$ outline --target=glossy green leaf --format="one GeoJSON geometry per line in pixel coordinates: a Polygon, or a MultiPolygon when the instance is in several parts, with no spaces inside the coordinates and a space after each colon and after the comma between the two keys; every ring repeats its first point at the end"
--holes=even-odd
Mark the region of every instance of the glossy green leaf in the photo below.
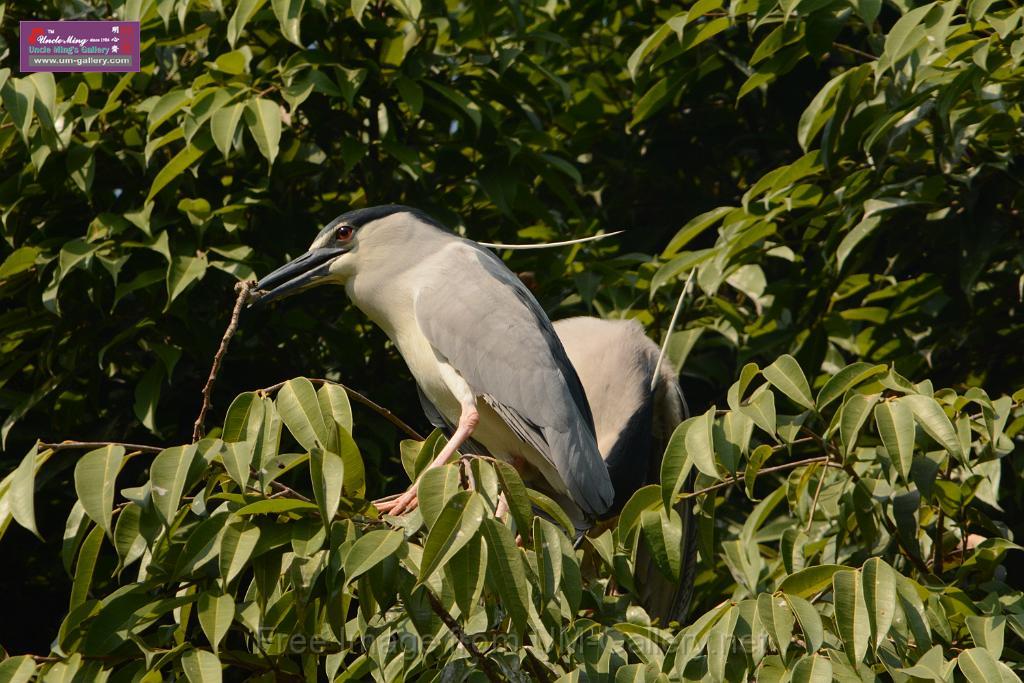
{"type": "Polygon", "coordinates": [[[287,428],[305,450],[311,451],[315,448],[327,448],[331,436],[321,411],[318,396],[311,382],[304,378],[297,378],[287,382],[278,392],[276,399],[276,406],[287,428]]]}
{"type": "Polygon", "coordinates": [[[886,638],[894,618],[897,599],[895,571],[880,558],[870,558],[864,565],[861,572],[862,589],[874,647],[879,647],[886,638]]]}
{"type": "Polygon", "coordinates": [[[212,116],[210,122],[210,130],[212,138],[217,148],[226,160],[229,155],[238,125],[246,108],[245,103],[234,103],[218,109],[212,116]]]}
{"type": "Polygon", "coordinates": [[[833,679],[833,668],[830,659],[825,656],[814,654],[805,657],[798,661],[793,670],[792,681],[795,683],[830,683],[833,679]]]}
{"type": "Polygon", "coordinates": [[[853,570],[843,570],[835,573],[833,577],[833,585],[836,625],[845,650],[854,662],[862,662],[867,653],[871,632],[867,607],[859,573],[853,570]]]}
{"type": "Polygon", "coordinates": [[[909,481],[912,463],[915,438],[915,428],[913,414],[909,407],[899,399],[891,401],[883,401],[874,408],[874,415],[878,431],[883,443],[893,462],[897,467],[904,481],[909,481]]]}
{"type": "Polygon", "coordinates": [[[789,595],[794,595],[805,599],[809,599],[831,586],[836,573],[848,568],[839,565],[823,564],[809,567],[786,577],[779,585],[779,590],[789,595]]]}
{"type": "Polygon", "coordinates": [[[278,154],[282,130],[282,124],[279,106],[271,100],[260,98],[250,99],[246,106],[245,115],[246,124],[261,153],[272,166],[278,154]]]}
{"type": "Polygon", "coordinates": [[[779,357],[775,362],[763,369],[762,373],[766,380],[799,405],[812,410],[816,407],[811,397],[810,387],[802,369],[792,356],[786,354],[779,357]]]}
{"type": "Polygon", "coordinates": [[[403,545],[404,539],[401,533],[388,530],[375,530],[367,533],[355,541],[346,554],[343,561],[346,582],[352,582],[388,557],[394,555],[403,545]]]}
{"type": "Polygon", "coordinates": [[[38,464],[38,447],[36,443],[23,458],[14,472],[9,489],[9,503],[12,516],[21,526],[30,531],[38,537],[42,538],[36,526],[34,499],[38,464]]]}
{"type": "Polygon", "coordinates": [[[964,453],[952,424],[940,405],[935,399],[928,396],[918,395],[906,395],[899,400],[908,406],[916,422],[921,425],[922,429],[937,442],[958,459],[963,460],[964,453]]]}
{"type": "Polygon", "coordinates": [[[423,555],[418,578],[419,583],[425,583],[438,569],[442,567],[458,552],[476,537],[485,515],[485,509],[483,501],[479,494],[471,491],[460,491],[450,498],[432,526],[424,544],[423,555]]]}
{"type": "Polygon", "coordinates": [[[0,663],[0,683],[28,683],[36,671],[36,665],[33,659],[27,655],[21,656],[14,656],[7,658],[0,663]]]}
{"type": "Polygon", "coordinates": [[[228,23],[227,30],[227,36],[229,44],[233,48],[241,35],[246,25],[256,12],[265,4],[266,0],[239,0],[231,17],[228,23]]]}
{"type": "Polygon", "coordinates": [[[957,666],[970,683],[988,683],[1003,680],[998,664],[998,660],[986,648],[976,647],[961,652],[957,658],[957,666]]]}
{"type": "Polygon", "coordinates": [[[204,650],[190,649],[181,656],[181,666],[189,683],[220,683],[222,679],[222,669],[220,660],[215,653],[204,650]]]}
{"type": "Polygon", "coordinates": [[[450,499],[461,490],[461,478],[459,467],[454,464],[448,464],[426,470],[420,478],[416,485],[420,510],[427,527],[431,528],[436,520],[441,514],[450,499]]]}
{"type": "Polygon", "coordinates": [[[235,605],[233,597],[229,594],[217,594],[207,591],[200,593],[197,605],[197,615],[202,630],[215,653],[219,651],[219,646],[227,632],[235,616],[235,605]]]}
{"type": "Polygon", "coordinates": [[[121,467],[125,452],[121,445],[108,445],[92,451],[81,458],[76,466],[74,476],[76,492],[87,515],[95,522],[111,537],[112,531],[112,514],[114,502],[116,479],[121,467]]]}
{"type": "Polygon", "coordinates": [[[329,525],[334,518],[340,503],[344,479],[344,463],[341,456],[314,446],[310,453],[309,462],[313,493],[324,524],[329,525]]]}
{"type": "Polygon", "coordinates": [[[487,518],[481,523],[488,550],[488,559],[487,574],[493,582],[505,608],[508,612],[517,633],[523,633],[528,626],[529,610],[529,592],[527,578],[520,551],[516,546],[512,533],[507,527],[491,518],[487,518]]]}
{"type": "Polygon", "coordinates": [[[300,39],[300,24],[305,0],[272,0],[272,6],[275,14],[280,24],[282,33],[288,40],[301,48],[304,47],[300,39]]]}
{"type": "Polygon", "coordinates": [[[187,485],[195,480],[205,466],[205,461],[198,454],[196,444],[186,446],[178,446],[163,450],[155,457],[150,467],[150,482],[154,505],[166,524],[170,523],[177,512],[179,503],[187,485]]]}
{"type": "Polygon", "coordinates": [[[221,577],[225,586],[230,583],[246,567],[259,540],[261,533],[260,528],[245,519],[238,517],[232,517],[225,526],[220,540],[219,567],[221,577]]]}
{"type": "Polygon", "coordinates": [[[796,620],[784,595],[772,595],[763,593],[757,596],[757,609],[761,624],[765,627],[772,642],[777,651],[784,657],[789,647],[796,620]]]}

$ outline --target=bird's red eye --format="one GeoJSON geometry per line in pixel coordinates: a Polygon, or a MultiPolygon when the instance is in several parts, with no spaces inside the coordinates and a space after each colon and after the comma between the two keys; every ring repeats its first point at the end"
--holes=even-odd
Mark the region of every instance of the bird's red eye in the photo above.
{"type": "Polygon", "coordinates": [[[350,226],[346,225],[342,225],[337,228],[336,232],[336,236],[338,240],[347,240],[351,238],[355,230],[350,226]]]}

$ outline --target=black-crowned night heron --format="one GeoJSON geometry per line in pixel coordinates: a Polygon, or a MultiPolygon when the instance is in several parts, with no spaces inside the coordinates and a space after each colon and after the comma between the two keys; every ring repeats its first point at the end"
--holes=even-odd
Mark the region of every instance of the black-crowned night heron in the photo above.
{"type": "MultiPolygon", "coordinates": [[[[331,221],[317,236],[305,254],[261,279],[256,287],[263,303],[311,287],[330,283],[344,285],[350,300],[385,331],[405,360],[427,404],[453,429],[450,440],[429,466],[439,466],[448,460],[470,437],[494,456],[513,463],[529,484],[546,492],[562,505],[581,531],[613,506],[614,490],[595,438],[592,415],[580,381],[544,311],[521,281],[491,252],[472,241],[458,237],[420,211],[405,206],[387,205],[348,212],[331,221]]],[[[415,504],[415,484],[400,497],[379,507],[385,512],[400,514],[415,504]]]]}
{"type": "MultiPolygon", "coordinates": [[[[659,366],[659,348],[646,335],[637,321],[607,320],[590,317],[575,317],[554,322],[554,327],[583,385],[593,413],[599,449],[606,463],[615,491],[614,511],[618,511],[639,487],[658,482],[662,456],[673,432],[688,412],[675,370],[666,363],[659,366]]],[[[638,593],[649,615],[665,624],[683,620],[691,598],[696,561],[696,527],[689,500],[676,506],[684,524],[680,547],[682,564],[679,580],[668,579],[656,566],[648,548],[643,544],[638,550],[636,568],[638,593]]]]}

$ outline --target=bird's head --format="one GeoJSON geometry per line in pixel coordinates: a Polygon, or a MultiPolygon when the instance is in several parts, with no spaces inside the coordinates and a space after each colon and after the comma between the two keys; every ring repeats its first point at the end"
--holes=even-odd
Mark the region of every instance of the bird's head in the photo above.
{"type": "Polygon", "coordinates": [[[260,279],[256,286],[255,303],[264,304],[322,284],[343,284],[363,266],[380,260],[376,257],[388,258],[387,242],[415,239],[417,231],[436,231],[441,225],[419,210],[401,205],[382,205],[348,212],[337,217],[321,230],[305,253],[260,279]],[[370,254],[377,249],[381,254],[370,254]]]}

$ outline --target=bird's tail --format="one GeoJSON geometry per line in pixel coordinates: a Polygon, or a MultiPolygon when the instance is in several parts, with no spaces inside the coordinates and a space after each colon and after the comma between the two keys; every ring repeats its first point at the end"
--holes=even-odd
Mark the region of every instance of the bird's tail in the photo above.
{"type": "MultiPolygon", "coordinates": [[[[675,508],[684,523],[680,541],[681,569],[677,579],[666,576],[655,563],[650,549],[641,535],[638,548],[635,570],[637,587],[641,594],[642,601],[650,617],[665,625],[673,621],[684,623],[692,599],[696,568],[697,526],[691,499],[678,502],[675,508]]],[[[676,426],[690,415],[675,373],[664,367],[659,369],[654,388],[655,414],[652,467],[648,476],[650,483],[657,483],[660,472],[661,457],[676,426]]],[[[692,473],[685,485],[685,490],[691,490],[693,483],[692,473]]]]}

